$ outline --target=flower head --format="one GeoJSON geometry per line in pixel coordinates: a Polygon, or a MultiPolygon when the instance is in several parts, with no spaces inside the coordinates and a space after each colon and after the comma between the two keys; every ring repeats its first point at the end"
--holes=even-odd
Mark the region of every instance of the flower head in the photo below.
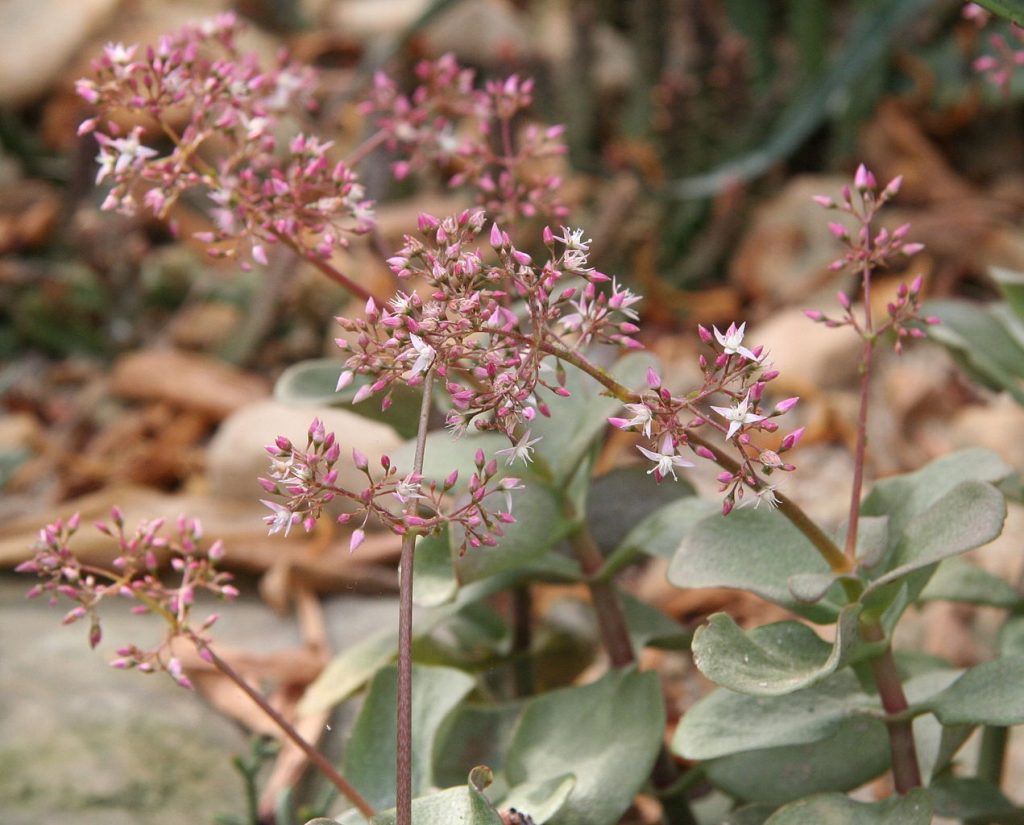
{"type": "Polygon", "coordinates": [[[730,324],[727,330],[724,334],[717,329],[717,327],[713,327],[715,337],[726,355],[734,355],[736,354],[755,362],[760,359],[750,350],[742,345],[745,328],[745,322],[736,327],[735,323],[730,324]]]}
{"type": "Polygon", "coordinates": [[[527,430],[519,440],[511,447],[496,451],[496,455],[507,456],[507,465],[511,466],[517,459],[522,459],[524,463],[528,463],[532,461],[531,454],[533,447],[531,447],[542,439],[540,437],[530,440],[531,431],[527,430]]]}
{"type": "Polygon", "coordinates": [[[678,480],[675,471],[676,466],[682,468],[696,466],[692,462],[685,460],[677,454],[671,434],[666,432],[662,439],[658,453],[638,445],[637,449],[648,459],[655,462],[655,466],[647,474],[653,473],[659,482],[670,474],[674,480],[678,480]]]}
{"type": "Polygon", "coordinates": [[[710,406],[714,411],[730,422],[726,438],[731,439],[743,425],[765,420],[766,416],[748,413],[750,398],[749,393],[744,399],[733,407],[724,407],[710,406]]]}

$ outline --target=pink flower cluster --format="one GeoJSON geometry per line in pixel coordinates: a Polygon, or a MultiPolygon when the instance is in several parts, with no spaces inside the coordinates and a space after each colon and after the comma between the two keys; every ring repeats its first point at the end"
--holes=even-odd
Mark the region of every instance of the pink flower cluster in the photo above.
{"type": "Polygon", "coordinates": [[[191,611],[198,591],[205,590],[229,601],[239,595],[228,573],[217,570],[216,564],[224,555],[223,543],[215,541],[205,549],[201,548],[202,526],[197,519],[177,518],[174,538],[163,536],[164,520],[160,519],[141,523],[132,534],[126,533],[123,514],[116,507],[111,510],[112,525],[98,522],[95,527],[116,542],[117,554],[109,569],[83,563],[69,546],[80,525],[78,513],[65,521],[59,520],[40,530],[32,559],[17,566],[17,572],[35,573],[41,581],[29,591],[29,598],[48,593],[53,604],[62,596],[76,604],[63,618],[66,625],[88,617],[90,623],[89,642],[95,649],[102,637],[98,607],[104,600],[121,597],[137,602],[132,609],[135,613],[157,613],[167,620],[169,627],[164,639],[155,647],[142,649],[134,645],[117,649],[118,657],[110,663],[117,668],[135,668],[143,672],[165,671],[182,687],[192,687],[179,662],[170,652],[170,642],[177,636],[187,636],[199,645],[206,641],[206,633],[218,617],[211,614],[196,627],[191,625],[191,611]],[[172,570],[178,578],[174,586],[165,584],[158,575],[162,556],[167,556],[172,570]]]}
{"type": "MultiPolygon", "coordinates": [[[[873,174],[862,163],[855,174],[854,187],[856,199],[849,186],[843,188],[841,203],[825,196],[815,197],[815,201],[824,208],[844,212],[852,216],[859,225],[853,234],[841,223],[829,223],[829,229],[835,237],[847,246],[847,252],[829,267],[835,270],[849,267],[861,276],[863,289],[867,292],[870,288],[871,275],[875,270],[887,267],[898,256],[912,256],[924,248],[923,244],[904,242],[911,225],[903,224],[891,233],[884,228],[874,232],[872,223],[879,209],[898,193],[902,180],[898,175],[881,190],[873,174]]],[[[875,327],[870,320],[870,309],[863,324],[852,311],[852,299],[844,292],[839,292],[838,299],[844,314],[840,319],[831,318],[816,309],[803,311],[810,319],[830,327],[851,326],[863,335],[875,337],[890,332],[894,338],[894,347],[897,353],[902,352],[903,340],[908,337],[921,338],[926,334],[920,326],[940,323],[936,316],[925,317],[920,314],[923,279],[918,275],[910,285],[900,284],[896,300],[887,305],[888,321],[875,327]]]]}
{"type": "Polygon", "coordinates": [[[388,455],[380,458],[381,472],[375,475],[366,456],[357,449],[352,449],[352,464],[367,479],[363,489],[351,490],[339,486],[337,464],[340,457],[340,445],[334,433],[326,431],[322,422],[315,418],[308,430],[306,447],[300,449],[287,439],[280,437],[266,448],[271,458],[270,477],[259,479],[263,488],[278,499],[262,501],[272,512],[264,518],[272,534],[283,531],[286,535],[293,525],[301,523],[305,530],[311,530],[326,504],[337,499],[347,500],[355,509],[337,516],[338,523],[358,522],[359,526],[351,533],[350,550],[354,551],[364,540],[366,524],[372,516],[394,533],[401,535],[412,529],[427,535],[449,525],[458,529],[460,552],[468,547],[493,546],[503,533],[503,525],[513,523],[511,492],[523,488],[519,479],[507,476],[499,477],[496,459],[488,461],[481,450],[475,456],[476,470],[469,479],[465,493],[455,494],[459,473],[454,470],[439,484],[412,473],[401,474],[388,455]],[[496,495],[505,509],[490,508],[496,495]]]}
{"type": "MultiPolygon", "coordinates": [[[[1024,48],[1016,48],[1008,42],[1006,37],[999,33],[989,35],[989,41],[994,52],[977,58],[973,61],[973,69],[983,75],[1005,95],[1009,95],[1010,87],[1014,74],[1024,63],[1024,48]]],[[[992,14],[975,3],[966,3],[962,16],[973,21],[979,29],[987,25],[992,14]]],[[[1011,23],[1011,32],[1018,42],[1024,44],[1024,29],[1015,23],[1011,23]]]]}
{"type": "Polygon", "coordinates": [[[563,230],[560,236],[545,228],[546,260],[538,261],[514,246],[509,236],[494,223],[489,234],[491,252],[483,252],[476,243],[486,220],[480,210],[441,219],[421,214],[418,236],[406,236],[404,247],[387,262],[398,277],[419,286],[421,291],[400,292],[384,307],[370,299],[363,319],[337,318],[353,341],[338,340],[339,347],[352,351],[337,386],[344,387],[358,374],[373,378],[355,394],[355,402],[380,394],[386,409],[395,383],[418,385],[429,368],[442,379],[453,406],[446,423],[456,435],[470,427],[500,431],[514,441],[519,440],[518,426],[550,412],[541,391],[565,397],[564,373],[549,363],[560,347],[579,348],[596,341],[636,348],[635,295],[587,264],[588,247],[578,231],[563,230]]]}
{"type": "Polygon", "coordinates": [[[765,500],[771,508],[777,504],[773,486],[762,478],[778,470],[790,471],[796,468],[782,460],[781,455],[794,447],[803,435],[803,427],[784,437],[777,450],[758,447],[751,436],[757,432],[774,433],[779,428],[775,419],[792,409],[799,400],[795,397],[782,400],[769,409],[763,405],[766,388],[779,374],[766,363],[766,354],[762,347],[747,348],[744,343],[745,324],[731,324],[724,333],[716,328],[697,327],[700,338],[712,351],[712,358],[700,353],[698,360],[703,376],[702,387],[684,396],[676,396],[663,386],[660,377],[651,369],[648,373],[648,391],[641,394],[637,402],[625,405],[630,417],[612,417],[608,422],[621,429],[641,432],[651,443],[650,447],[639,445],[638,451],[655,465],[648,471],[660,482],[669,476],[676,478],[675,469],[695,466],[679,453],[685,446],[698,456],[717,463],[720,458],[696,435],[701,427],[718,430],[737,455],[738,470],[722,472],[718,477],[725,495],[722,511],[727,514],[751,489],[756,505],[765,500]],[[727,402],[724,406],[709,404],[711,400],[724,397],[727,402]]]}
{"type": "Polygon", "coordinates": [[[560,194],[562,179],[548,171],[550,159],[566,154],[562,126],[542,127],[530,124],[518,132],[512,131],[516,120],[532,103],[533,81],[511,76],[504,80],[487,82],[482,90],[474,87],[474,72],[460,67],[450,53],[434,61],[422,61],[415,69],[420,84],[408,95],[400,93],[394,80],[381,72],[376,75],[372,95],[363,107],[386,137],[386,145],[401,156],[391,166],[398,180],[423,169],[439,169],[452,187],[469,184],[476,189],[478,203],[500,224],[512,224],[525,217],[557,222],[569,214],[560,194]]]}
{"type": "Polygon", "coordinates": [[[95,66],[95,77],[78,81],[77,91],[101,113],[83,123],[79,134],[94,133],[100,148],[97,182],[112,181],[113,187],[102,206],[130,214],[138,208],[137,191],[143,190],[143,203],[162,218],[187,189],[202,189],[212,204],[213,230],[200,235],[215,255],[237,258],[245,269],[251,259],[266,264],[268,246],[282,241],[309,256],[325,258],[347,244],[347,235],[366,232],[372,225],[372,207],[354,173],[344,162],[330,159],[331,144],[296,132],[296,122],[312,106],[317,77],[313,70],[291,62],[283,53],[273,68],[263,69],[254,55],[238,53],[236,41],[241,25],[230,12],[204,24],[189,26],[141,52],[138,47],[109,44],[95,66]],[[151,129],[136,125],[125,135],[124,116],[151,121],[151,129]],[[295,136],[282,142],[281,135],[289,131],[295,136]]]}

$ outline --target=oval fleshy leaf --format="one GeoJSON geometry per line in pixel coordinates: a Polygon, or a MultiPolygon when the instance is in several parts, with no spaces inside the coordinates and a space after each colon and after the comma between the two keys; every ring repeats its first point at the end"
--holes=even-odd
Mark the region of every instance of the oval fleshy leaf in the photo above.
{"type": "Polygon", "coordinates": [[[278,379],[274,387],[274,397],[289,404],[304,405],[328,405],[342,406],[363,417],[389,424],[403,437],[412,438],[416,435],[421,395],[420,391],[402,384],[396,384],[392,393],[393,403],[387,411],[381,410],[380,400],[371,399],[355,406],[351,403],[356,391],[371,380],[364,376],[358,376],[350,386],[339,392],[335,389],[344,363],[336,359],[321,358],[303,361],[287,368],[278,379]]]}
{"type": "Polygon", "coordinates": [[[700,520],[684,533],[679,548],[671,562],[668,574],[669,581],[679,587],[726,587],[748,590],[820,623],[834,621],[842,604],[825,601],[808,605],[795,600],[789,588],[789,578],[799,574],[816,573],[829,574],[829,567],[805,536],[780,513],[763,510],[740,509],[724,517],[717,513],[700,520]]]}
{"type": "Polygon", "coordinates": [[[930,825],[932,821],[932,804],[928,791],[918,788],[901,797],[894,797],[877,803],[861,803],[839,794],[822,794],[788,804],[779,810],[766,821],[764,825],[930,825]]]}
{"type": "Polygon", "coordinates": [[[425,607],[435,607],[452,601],[457,593],[458,587],[454,572],[447,526],[440,533],[419,538],[415,545],[413,583],[413,597],[416,604],[425,607]]]}
{"type": "Polygon", "coordinates": [[[1012,609],[1021,604],[1021,598],[1013,587],[1001,578],[984,570],[972,562],[962,557],[952,557],[941,562],[918,598],[923,601],[950,601],[1012,609]]]}
{"type": "Polygon", "coordinates": [[[843,722],[879,708],[878,703],[863,693],[854,674],[847,668],[802,691],[778,696],[751,696],[720,688],[695,703],[682,718],[673,739],[672,750],[687,759],[710,759],[758,749],[813,743],[833,735],[843,722]]]}
{"type": "Polygon", "coordinates": [[[706,677],[724,687],[737,692],[761,696],[777,696],[791,693],[819,682],[847,663],[860,643],[857,625],[861,605],[850,605],[842,611],[837,623],[836,641],[833,645],[824,641],[807,625],[794,621],[785,621],[763,626],[745,633],[726,613],[713,614],[706,624],[696,631],[692,644],[695,664],[706,677]]]}
{"type": "Polygon", "coordinates": [[[816,793],[851,790],[881,774],[890,765],[890,749],[886,726],[879,720],[861,717],[841,722],[831,736],[815,743],[745,752],[709,761],[705,766],[710,781],[731,795],[744,800],[782,804],[816,793]]]}
{"type": "MultiPolygon", "coordinates": [[[[455,560],[456,577],[460,583],[477,581],[505,571],[517,569],[544,555],[568,534],[573,525],[565,516],[560,493],[537,478],[530,478],[524,489],[513,491],[513,514],[522,515],[513,524],[503,525],[504,536],[500,537],[496,546],[471,548],[455,560]]],[[[456,527],[451,531],[453,543],[461,541],[460,528],[456,527]]]]}
{"type": "Polygon", "coordinates": [[[542,825],[556,815],[564,806],[576,784],[576,779],[571,773],[540,782],[521,784],[510,790],[498,807],[502,809],[514,808],[518,811],[528,814],[536,825],[542,825]]]}
{"type": "Polygon", "coordinates": [[[967,821],[1020,822],[1024,817],[1024,811],[1015,807],[999,788],[992,784],[976,777],[961,777],[945,776],[929,784],[936,814],[951,819],[967,821]]]}
{"type": "MultiPolygon", "coordinates": [[[[460,825],[502,825],[502,819],[487,800],[485,796],[470,785],[466,785],[447,789],[430,795],[417,798],[412,801],[412,817],[416,825],[452,825],[456,822],[460,825]]],[[[393,809],[376,814],[368,821],[356,811],[349,811],[337,822],[341,825],[396,825],[396,816],[393,809]]]]}
{"type": "Polygon", "coordinates": [[[865,598],[887,583],[896,581],[916,571],[989,542],[1001,533],[1006,514],[1006,503],[1003,494],[988,483],[977,481],[964,481],[906,522],[888,558],[885,571],[879,573],[865,590],[865,598]]]}
{"type": "Polygon", "coordinates": [[[531,700],[522,717],[506,757],[506,775],[510,783],[541,782],[564,773],[566,766],[571,766],[576,777],[576,785],[557,817],[558,825],[610,825],[617,822],[649,775],[659,749],[665,721],[664,704],[656,673],[628,670],[609,673],[598,681],[584,686],[555,690],[531,700]]]}
{"type": "Polygon", "coordinates": [[[979,447],[944,456],[911,473],[884,479],[876,483],[862,504],[861,516],[889,516],[888,531],[890,545],[899,540],[911,519],[927,510],[962,482],[978,481],[996,484],[1013,475],[1013,469],[994,452],[979,447]]]}
{"type": "MultiPolygon", "coordinates": [[[[380,670],[374,678],[345,750],[342,772],[374,808],[394,807],[396,747],[395,743],[397,678],[394,666],[380,670]]],[[[434,784],[430,759],[437,733],[456,707],[475,685],[475,679],[461,671],[451,668],[416,665],[413,672],[412,712],[413,716],[413,750],[412,783],[414,795],[427,793],[434,784]]]]}
{"type": "Polygon", "coordinates": [[[704,519],[720,515],[720,504],[692,495],[664,505],[635,525],[621,541],[607,560],[602,572],[602,578],[610,577],[640,556],[645,555],[671,560],[679,548],[686,534],[704,519]]]}
{"type": "Polygon", "coordinates": [[[1003,657],[969,669],[947,688],[923,703],[919,707],[929,710],[945,725],[972,724],[1007,726],[1024,723],[1024,692],[1020,689],[1024,681],[1024,657],[1003,657]]]}
{"type": "Polygon", "coordinates": [[[385,630],[366,637],[350,646],[334,657],[307,689],[298,706],[299,715],[308,715],[324,711],[343,701],[359,690],[382,668],[395,658],[398,648],[398,635],[396,630],[385,630]]]}

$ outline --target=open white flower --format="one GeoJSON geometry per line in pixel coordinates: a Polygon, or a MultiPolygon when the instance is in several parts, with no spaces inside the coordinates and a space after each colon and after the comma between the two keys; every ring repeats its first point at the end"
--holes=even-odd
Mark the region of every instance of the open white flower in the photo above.
{"type": "Polygon", "coordinates": [[[742,345],[745,329],[745,322],[738,327],[733,322],[724,334],[717,329],[717,327],[713,327],[714,334],[718,342],[722,346],[724,354],[731,355],[740,355],[752,361],[756,362],[760,360],[751,350],[742,345]]]}
{"type": "Polygon", "coordinates": [[[269,535],[273,535],[283,530],[286,537],[289,533],[291,526],[300,520],[300,515],[291,511],[286,507],[276,502],[265,500],[260,501],[273,512],[272,514],[264,517],[263,520],[270,526],[269,535]]]}
{"type": "Polygon", "coordinates": [[[424,341],[414,333],[410,333],[409,337],[417,357],[411,369],[410,377],[423,373],[430,367],[434,360],[436,353],[435,349],[424,341]]]}
{"type": "Polygon", "coordinates": [[[726,439],[731,439],[743,425],[754,423],[765,419],[765,416],[748,412],[749,404],[749,394],[734,407],[724,407],[710,406],[714,411],[730,422],[726,439]]]}
{"type": "Polygon", "coordinates": [[[655,467],[649,470],[648,474],[654,473],[659,481],[670,474],[674,480],[678,480],[675,472],[675,468],[693,467],[695,464],[679,456],[676,451],[671,434],[665,433],[662,439],[658,453],[638,445],[637,449],[648,459],[655,462],[655,467]]]}
{"type": "Polygon", "coordinates": [[[532,446],[541,440],[541,436],[535,439],[530,439],[531,431],[527,430],[521,438],[511,447],[495,451],[497,455],[508,456],[506,464],[510,466],[518,459],[522,459],[524,463],[529,463],[532,461],[531,454],[533,448],[532,446]]]}
{"type": "Polygon", "coordinates": [[[650,438],[652,429],[653,417],[651,410],[646,404],[641,403],[631,404],[624,405],[626,411],[632,414],[632,418],[622,418],[614,417],[608,419],[611,424],[621,429],[638,428],[642,431],[645,437],[650,438]]]}

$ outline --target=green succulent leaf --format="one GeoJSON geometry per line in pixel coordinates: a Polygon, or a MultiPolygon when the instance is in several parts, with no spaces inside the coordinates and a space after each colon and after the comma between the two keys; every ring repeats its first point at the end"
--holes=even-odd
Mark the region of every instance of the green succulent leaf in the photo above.
{"type": "Polygon", "coordinates": [[[676,731],[672,745],[674,752],[687,759],[712,759],[753,750],[815,743],[832,736],[844,722],[878,709],[877,702],[864,694],[854,674],[847,668],[804,690],[779,696],[751,696],[720,688],[695,703],[683,717],[676,731]]]}
{"type": "Polygon", "coordinates": [[[1013,475],[1013,469],[994,452],[979,447],[947,455],[935,460],[914,472],[885,479],[876,483],[862,505],[861,516],[888,516],[888,533],[890,544],[899,541],[911,519],[925,511],[963,482],[976,481],[997,484],[1013,475]]]}
{"type": "Polygon", "coordinates": [[[413,597],[416,604],[425,607],[434,607],[448,603],[454,599],[458,590],[452,559],[448,530],[447,526],[437,534],[419,538],[415,546],[413,584],[413,597]]]}
{"type": "Polygon", "coordinates": [[[766,821],[765,825],[929,825],[932,821],[932,805],[929,793],[923,789],[915,789],[902,797],[894,797],[877,803],[861,803],[839,794],[822,794],[791,803],[781,808],[766,821]]]}
{"type": "Polygon", "coordinates": [[[497,798],[506,786],[503,776],[504,757],[514,731],[525,705],[522,701],[497,704],[479,704],[465,701],[453,713],[436,740],[434,754],[434,778],[442,787],[458,781],[474,764],[485,764],[495,771],[496,777],[493,792],[497,798]]]}
{"type": "Polygon", "coordinates": [[[744,752],[706,762],[707,776],[711,782],[734,797],[749,801],[782,804],[813,794],[829,791],[848,791],[883,773],[890,765],[890,749],[886,726],[879,720],[862,717],[840,722],[831,736],[814,743],[744,752]]]}
{"type": "MultiPolygon", "coordinates": [[[[376,673],[345,751],[343,773],[372,806],[382,809],[395,806],[395,761],[397,670],[393,667],[388,667],[376,673]]],[[[414,665],[412,684],[413,743],[412,785],[414,795],[423,795],[434,785],[430,758],[438,732],[457,706],[475,685],[473,678],[457,669],[414,665]]]]}
{"type": "Polygon", "coordinates": [[[922,703],[919,707],[932,712],[944,725],[975,724],[1006,726],[1024,723],[1024,692],[1020,689],[1024,681],[1024,657],[1005,657],[970,668],[946,689],[922,703]]]}
{"type": "Polygon", "coordinates": [[[996,821],[1004,825],[1024,822],[1024,810],[1015,807],[999,788],[989,782],[973,777],[959,777],[947,776],[932,782],[929,786],[936,814],[951,819],[969,821],[996,821]]]}
{"type": "Polygon", "coordinates": [[[277,399],[290,404],[344,406],[349,410],[363,417],[389,424],[403,437],[410,438],[415,437],[417,430],[421,392],[402,384],[396,384],[392,394],[393,405],[387,410],[381,410],[380,399],[369,399],[359,404],[351,404],[356,391],[363,385],[372,382],[367,376],[357,376],[351,385],[340,392],[335,390],[344,363],[336,359],[321,358],[303,361],[287,368],[280,376],[274,387],[274,394],[277,399]]]}
{"type": "Polygon", "coordinates": [[[982,569],[972,562],[962,557],[951,557],[941,562],[918,598],[924,601],[950,601],[1012,609],[1019,605],[1021,599],[1012,586],[1001,578],[982,569]]]}
{"type": "Polygon", "coordinates": [[[501,800],[500,807],[504,809],[514,808],[529,815],[536,825],[542,825],[556,816],[565,805],[576,785],[576,780],[573,775],[567,774],[544,781],[522,784],[515,787],[501,800]]]}
{"type": "MultiPolygon", "coordinates": [[[[416,825],[483,825],[502,825],[501,818],[483,794],[469,783],[468,785],[450,788],[439,792],[417,798],[412,801],[412,817],[416,825]]],[[[339,821],[340,825],[395,825],[397,819],[393,809],[376,814],[368,821],[356,811],[347,813],[339,821]]]]}
{"type": "Polygon", "coordinates": [[[624,592],[619,592],[619,598],[634,650],[638,651],[648,646],[664,649],[687,649],[694,633],[655,607],[624,592]]]}
{"type": "MultiPolygon", "coordinates": [[[[546,554],[571,531],[573,525],[564,515],[560,492],[534,477],[523,489],[513,492],[513,512],[520,514],[516,522],[503,526],[504,534],[493,547],[470,548],[454,562],[456,575],[460,583],[477,581],[502,572],[520,568],[546,554]]],[[[457,529],[452,530],[453,543],[461,540],[457,529]]]]}
{"type": "Polygon", "coordinates": [[[506,775],[510,783],[542,782],[565,774],[568,768],[576,776],[576,785],[557,817],[558,825],[612,825],[617,822],[649,775],[659,749],[665,721],[663,701],[656,673],[627,670],[609,673],[596,682],[580,687],[565,688],[540,695],[529,703],[521,719],[506,757],[506,775]]]}
{"type": "Polygon", "coordinates": [[[779,512],[741,508],[725,518],[719,513],[702,518],[682,533],[680,545],[671,562],[668,574],[669,581],[679,587],[729,587],[751,591],[768,600],[784,606],[814,621],[823,622],[834,621],[843,604],[840,596],[833,603],[827,599],[814,604],[806,604],[794,598],[788,583],[793,576],[810,573],[829,574],[829,567],[806,537],[779,512]]]}
{"type": "Polygon", "coordinates": [[[876,576],[865,591],[865,597],[888,583],[897,581],[916,571],[989,542],[1001,533],[1006,514],[1005,497],[993,485],[979,481],[964,481],[939,498],[927,508],[905,521],[887,560],[887,569],[876,576]]]}
{"type": "Polygon", "coordinates": [[[298,706],[299,715],[308,715],[324,711],[345,700],[362,688],[374,675],[397,655],[398,635],[396,630],[383,630],[353,644],[334,657],[308,688],[298,706]]]}
{"type": "MultiPolygon", "coordinates": [[[[541,436],[544,455],[557,483],[564,483],[573,473],[586,452],[591,449],[597,436],[606,430],[607,418],[623,407],[620,401],[602,393],[600,385],[589,376],[570,364],[565,364],[565,387],[571,394],[566,398],[554,398],[549,403],[552,410],[552,417],[537,417],[528,425],[534,437],[541,436]]],[[[627,387],[639,389],[645,386],[646,370],[658,362],[648,353],[628,353],[607,370],[612,377],[627,387]]]]}
{"type": "Polygon", "coordinates": [[[725,613],[711,615],[707,624],[696,630],[692,645],[695,664],[707,678],[732,691],[761,696],[776,696],[792,693],[821,681],[849,662],[859,646],[858,621],[861,605],[848,605],[840,614],[837,624],[836,639],[833,644],[824,641],[807,625],[794,621],[784,621],[764,626],[745,632],[725,613]]]}
{"type": "Polygon", "coordinates": [[[999,647],[1000,655],[1004,657],[1011,657],[1015,656],[1024,657],[1024,616],[1013,616],[1006,621],[999,633],[999,647]]]}
{"type": "MultiPolygon", "coordinates": [[[[434,431],[427,435],[422,476],[427,481],[441,482],[454,470],[458,470],[460,483],[464,485],[475,470],[474,458],[477,450],[481,448],[488,459],[493,458],[496,451],[509,446],[508,439],[497,433],[478,433],[455,439],[448,431],[434,431]]],[[[391,453],[392,463],[404,472],[412,469],[415,450],[415,440],[410,440],[391,453]]],[[[499,469],[503,469],[505,465],[500,463],[499,469]]]]}
{"type": "MultiPolygon", "coordinates": [[[[671,560],[679,548],[684,536],[702,520],[720,514],[720,506],[714,502],[696,497],[686,497],[666,504],[647,516],[633,527],[621,541],[608,558],[601,577],[610,577],[643,555],[671,560]]],[[[662,489],[668,485],[662,484],[662,489]]]]}

